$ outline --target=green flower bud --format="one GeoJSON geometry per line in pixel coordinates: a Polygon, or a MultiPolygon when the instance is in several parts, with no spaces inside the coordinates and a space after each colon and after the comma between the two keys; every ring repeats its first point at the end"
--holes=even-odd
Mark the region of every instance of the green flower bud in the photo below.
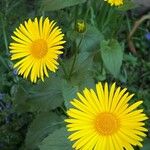
{"type": "Polygon", "coordinates": [[[84,20],[77,20],[76,25],[75,23],[75,28],[77,32],[82,33],[84,33],[86,30],[86,24],[84,20]]]}

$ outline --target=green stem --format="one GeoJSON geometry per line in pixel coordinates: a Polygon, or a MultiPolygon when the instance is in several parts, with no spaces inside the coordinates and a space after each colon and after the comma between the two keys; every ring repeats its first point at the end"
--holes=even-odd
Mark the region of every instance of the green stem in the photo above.
{"type": "MultiPolygon", "coordinates": [[[[6,13],[6,16],[8,14],[18,6],[23,0],[20,0],[16,2],[9,8],[8,6],[8,9],[6,13]]],[[[6,5],[7,5],[7,4],[6,3],[6,5]]]]}
{"type": "Polygon", "coordinates": [[[61,58],[60,60],[60,64],[64,73],[65,77],[68,78],[68,75],[63,62],[61,58]]]}
{"type": "Polygon", "coordinates": [[[75,54],[72,65],[70,71],[68,78],[70,79],[74,68],[77,56],[79,49],[80,46],[84,37],[84,34],[82,34],[82,36],[80,40],[78,45],[75,50],[75,54]]]}
{"type": "Polygon", "coordinates": [[[9,55],[8,42],[5,28],[5,22],[4,18],[1,17],[2,27],[2,29],[4,40],[6,51],[6,55],[9,55]]]}
{"type": "Polygon", "coordinates": [[[6,27],[6,18],[8,7],[9,5],[8,0],[5,0],[6,6],[5,7],[5,11],[4,15],[1,16],[2,28],[2,29],[4,40],[6,51],[6,55],[8,56],[9,55],[8,42],[6,32],[5,25],[6,27]]]}
{"type": "Polygon", "coordinates": [[[62,105],[61,107],[60,107],[63,112],[67,117],[68,115],[66,111],[63,107],[62,105]]]}
{"type": "Polygon", "coordinates": [[[127,13],[124,15],[126,16],[126,20],[129,33],[131,31],[131,27],[129,18],[127,13]]]}
{"type": "Polygon", "coordinates": [[[86,14],[85,12],[84,20],[87,20],[87,18],[91,8],[91,1],[87,1],[87,5],[86,14]]]}

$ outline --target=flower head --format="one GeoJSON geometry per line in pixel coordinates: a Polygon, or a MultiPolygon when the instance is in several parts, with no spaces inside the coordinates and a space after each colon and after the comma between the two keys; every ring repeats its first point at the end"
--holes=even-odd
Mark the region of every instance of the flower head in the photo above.
{"type": "Polygon", "coordinates": [[[146,115],[143,113],[143,109],[136,109],[143,101],[138,101],[130,106],[128,103],[134,94],[130,95],[126,92],[127,88],[121,89],[119,86],[117,89],[115,83],[111,86],[109,91],[107,82],[104,87],[104,89],[101,83],[96,84],[96,92],[92,89],[88,90],[87,88],[83,91],[83,95],[77,92],[79,98],[71,101],[71,103],[74,107],[69,109],[67,113],[69,116],[69,118],[65,120],[67,123],[67,127],[71,134],[69,137],[70,140],[75,142],[72,147],[78,150],[80,149],[85,150],[122,150],[124,149],[129,150],[133,149],[133,145],[142,147],[141,142],[146,135],[144,132],[148,130],[144,127],[145,123],[143,121],[147,119],[146,115]]]}
{"type": "Polygon", "coordinates": [[[103,0],[106,1],[112,6],[115,5],[115,6],[119,6],[123,4],[123,0],[103,0]]]}
{"type": "Polygon", "coordinates": [[[62,34],[62,32],[60,28],[55,26],[57,24],[53,21],[51,21],[47,18],[45,19],[44,20],[42,16],[39,20],[36,17],[33,22],[30,18],[29,20],[24,22],[24,26],[22,23],[14,32],[14,36],[12,36],[13,41],[10,45],[11,60],[17,60],[15,66],[14,64],[14,68],[17,68],[18,74],[24,75],[22,76],[26,79],[29,75],[32,82],[36,82],[38,78],[41,78],[43,81],[45,74],[48,78],[48,69],[54,72],[57,70],[58,63],[57,60],[59,55],[63,53],[61,50],[63,48],[62,44],[66,42],[63,40],[64,34],[62,34]]]}

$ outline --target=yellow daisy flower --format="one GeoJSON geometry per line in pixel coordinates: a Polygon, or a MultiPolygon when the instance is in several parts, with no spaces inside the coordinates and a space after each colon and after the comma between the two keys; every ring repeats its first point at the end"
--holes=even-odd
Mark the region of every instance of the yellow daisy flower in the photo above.
{"type": "Polygon", "coordinates": [[[106,1],[112,6],[115,5],[115,6],[119,6],[123,4],[123,0],[103,0],[106,1]]]}
{"type": "Polygon", "coordinates": [[[33,22],[30,18],[29,20],[24,22],[24,26],[22,23],[14,32],[14,36],[12,36],[13,41],[10,45],[11,60],[17,60],[16,65],[15,63],[14,68],[17,68],[18,74],[23,75],[24,78],[27,78],[30,74],[30,77],[31,81],[35,83],[37,80],[37,78],[41,78],[43,82],[45,74],[48,78],[48,69],[54,72],[57,70],[58,63],[57,60],[59,55],[63,53],[61,50],[63,48],[62,44],[66,42],[63,39],[64,35],[59,27],[56,27],[56,22],[52,21],[50,21],[47,17],[44,21],[42,16],[39,20],[36,17],[33,22]]]}
{"type": "Polygon", "coordinates": [[[141,143],[146,135],[144,132],[148,130],[143,126],[145,125],[144,120],[148,119],[144,113],[143,114],[143,109],[136,109],[143,101],[139,101],[131,105],[127,102],[132,98],[134,94],[130,95],[126,92],[126,88],[122,89],[122,91],[120,87],[116,88],[115,82],[111,87],[109,92],[108,83],[105,84],[104,89],[101,83],[96,84],[96,92],[92,89],[88,90],[86,87],[82,96],[79,92],[77,94],[79,98],[71,101],[71,103],[74,107],[69,109],[67,112],[69,118],[64,121],[67,122],[67,129],[72,133],[69,137],[70,141],[74,141],[73,148],[77,150],[81,149],[82,150],[124,150],[124,148],[127,150],[133,150],[133,146],[138,146],[142,147],[141,143]]]}

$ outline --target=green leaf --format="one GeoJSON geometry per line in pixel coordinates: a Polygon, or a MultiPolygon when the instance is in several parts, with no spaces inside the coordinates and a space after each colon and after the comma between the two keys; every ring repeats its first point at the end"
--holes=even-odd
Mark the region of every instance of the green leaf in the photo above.
{"type": "Polygon", "coordinates": [[[87,52],[82,52],[78,55],[77,59],[74,69],[73,73],[71,77],[71,84],[75,86],[78,86],[80,90],[81,90],[86,87],[93,87],[94,81],[92,74],[90,70],[92,68],[93,62],[93,55],[91,53],[87,52]]]}
{"type": "MultiPolygon", "coordinates": [[[[71,75],[71,77],[69,81],[69,85],[70,83],[73,87],[77,86],[79,90],[81,90],[86,87],[93,87],[94,81],[93,76],[91,70],[93,63],[93,57],[94,55],[89,52],[87,52],[83,51],[85,52],[80,52],[77,56],[74,67],[73,71],[71,75]]],[[[74,56],[67,60],[64,60],[65,67],[66,66],[67,66],[66,68],[67,72],[71,72],[70,71],[74,58],[74,56]]]]}
{"type": "Polygon", "coordinates": [[[56,77],[54,77],[50,79],[47,79],[43,82],[41,82],[30,90],[30,96],[28,100],[28,101],[31,105],[31,111],[46,111],[52,109],[54,109],[60,106],[63,102],[63,98],[61,88],[61,84],[62,80],[56,77]]]}
{"type": "Polygon", "coordinates": [[[13,103],[15,107],[15,109],[16,111],[21,113],[25,112],[29,112],[30,110],[30,103],[28,103],[29,94],[27,90],[26,91],[26,87],[25,85],[21,86],[23,85],[14,85],[12,90],[11,93],[11,94],[13,97],[13,103]]]}
{"type": "Polygon", "coordinates": [[[54,109],[62,105],[63,101],[63,98],[61,88],[61,84],[62,80],[56,77],[52,77],[47,79],[43,82],[40,82],[35,85],[31,85],[26,87],[27,86],[23,85],[18,86],[17,90],[14,97],[14,103],[16,107],[17,110],[22,112],[26,111],[27,112],[33,112],[37,111],[38,112],[42,112],[54,109]]]}
{"type": "Polygon", "coordinates": [[[133,9],[134,9],[139,5],[135,4],[136,3],[130,0],[125,0],[123,5],[119,6],[117,9],[121,11],[127,11],[133,9]]]}
{"type": "Polygon", "coordinates": [[[42,3],[43,9],[46,11],[52,11],[61,9],[72,6],[82,3],[86,2],[86,0],[43,0],[42,3]]]}
{"type": "Polygon", "coordinates": [[[62,90],[64,101],[64,103],[67,109],[69,109],[71,106],[70,101],[75,98],[78,91],[78,86],[73,86],[70,84],[64,81],[64,82],[62,86],[62,90]]]}
{"type": "Polygon", "coordinates": [[[70,150],[72,149],[71,144],[67,138],[68,136],[68,134],[65,127],[62,128],[57,130],[44,139],[40,145],[39,146],[40,150],[70,150]]]}
{"type": "Polygon", "coordinates": [[[121,73],[120,73],[118,78],[123,84],[123,82],[126,83],[127,81],[127,76],[128,78],[126,68],[122,68],[121,73]]]}
{"type": "Polygon", "coordinates": [[[149,150],[150,148],[150,139],[147,138],[144,142],[142,149],[141,147],[140,150],[149,150]]]}
{"type": "Polygon", "coordinates": [[[7,60],[1,56],[0,57],[0,61],[1,65],[2,65],[7,69],[9,70],[11,68],[8,67],[7,60]]]}
{"type": "Polygon", "coordinates": [[[116,78],[117,78],[120,72],[121,64],[122,66],[123,54],[123,50],[124,48],[122,44],[121,46],[117,40],[111,39],[113,40],[104,41],[106,40],[102,41],[101,46],[101,54],[102,60],[104,64],[104,65],[109,72],[116,78]]]}
{"type": "Polygon", "coordinates": [[[137,65],[137,61],[138,63],[137,58],[138,57],[133,56],[130,52],[129,54],[124,54],[124,61],[131,63],[133,66],[137,65]]]}
{"type": "MultiPolygon", "coordinates": [[[[80,46],[80,51],[88,51],[93,53],[94,52],[99,49],[99,43],[103,40],[103,36],[97,28],[93,26],[89,25],[87,26],[87,30],[85,34],[84,33],[84,37],[80,46]]],[[[77,41],[79,44],[79,42],[81,38],[82,37],[78,37],[77,41]]]]}
{"type": "Polygon", "coordinates": [[[63,119],[54,113],[48,112],[43,112],[45,113],[41,113],[38,115],[36,117],[31,124],[29,128],[26,136],[25,143],[26,148],[32,149],[36,148],[41,141],[50,133],[54,132],[57,129],[61,127],[64,123],[63,119]]]}

